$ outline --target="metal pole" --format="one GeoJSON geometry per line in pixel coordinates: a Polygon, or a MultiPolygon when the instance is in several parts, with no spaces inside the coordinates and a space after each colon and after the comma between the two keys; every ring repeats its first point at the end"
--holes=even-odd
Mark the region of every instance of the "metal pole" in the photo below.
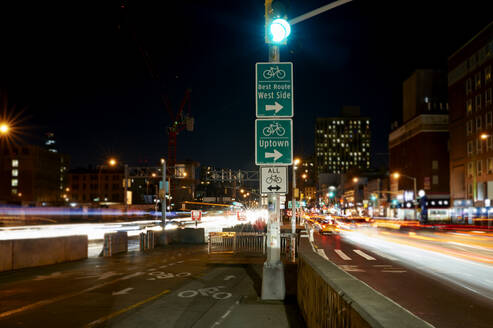
{"type": "Polygon", "coordinates": [[[166,160],[164,159],[162,159],[162,176],[163,192],[163,196],[161,202],[162,221],[163,229],[164,230],[166,222],[166,160]]]}
{"type": "Polygon", "coordinates": [[[292,174],[293,175],[292,182],[293,180],[292,187],[292,210],[291,225],[292,229],[291,229],[293,234],[296,233],[296,202],[295,198],[296,182],[296,167],[295,163],[293,163],[292,174]]]}
{"type": "Polygon", "coordinates": [[[413,177],[414,194],[414,203],[415,217],[416,221],[418,218],[417,201],[417,194],[416,179],[417,178],[413,177]]]}
{"type": "Polygon", "coordinates": [[[128,190],[128,166],[126,163],[124,166],[124,208],[125,214],[128,210],[128,194],[127,196],[128,190]]]}
{"type": "Polygon", "coordinates": [[[289,21],[289,24],[292,25],[296,24],[317,15],[334,8],[349,2],[353,0],[339,0],[329,4],[316,9],[302,15],[294,18],[289,21]]]}
{"type": "MultiPolygon", "coordinates": [[[[268,200],[268,214],[269,216],[267,230],[267,258],[263,268],[262,283],[262,300],[283,300],[285,297],[285,287],[284,270],[283,265],[280,259],[280,249],[281,245],[280,234],[280,195],[278,194],[269,193],[268,200]]],[[[279,51],[279,47],[275,45],[269,45],[269,62],[280,62],[279,51]]]]}

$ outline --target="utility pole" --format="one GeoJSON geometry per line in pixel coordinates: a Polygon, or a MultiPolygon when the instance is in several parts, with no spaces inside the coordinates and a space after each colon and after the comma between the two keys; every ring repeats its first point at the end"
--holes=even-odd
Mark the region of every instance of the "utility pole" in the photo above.
{"type": "Polygon", "coordinates": [[[163,231],[164,231],[166,222],[166,174],[166,161],[163,157],[163,159],[161,159],[162,165],[162,178],[163,192],[163,196],[161,200],[161,204],[162,220],[163,231]]]}

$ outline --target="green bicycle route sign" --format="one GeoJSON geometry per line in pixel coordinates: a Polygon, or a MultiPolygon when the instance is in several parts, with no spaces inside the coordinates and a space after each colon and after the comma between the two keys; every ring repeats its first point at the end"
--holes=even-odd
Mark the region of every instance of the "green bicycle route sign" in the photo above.
{"type": "Polygon", "coordinates": [[[292,165],[293,153],[293,146],[292,142],[293,138],[292,119],[257,119],[255,122],[255,157],[256,165],[292,165]]]}
{"type": "Polygon", "coordinates": [[[293,117],[293,64],[288,62],[279,63],[270,62],[266,63],[256,63],[256,117],[293,117]]]}

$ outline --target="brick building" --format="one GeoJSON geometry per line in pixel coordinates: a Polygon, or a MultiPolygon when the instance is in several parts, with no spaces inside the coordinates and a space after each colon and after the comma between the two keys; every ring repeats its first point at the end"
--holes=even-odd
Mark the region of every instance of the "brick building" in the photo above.
{"type": "Polygon", "coordinates": [[[453,54],[448,58],[448,88],[450,108],[450,167],[451,175],[450,179],[451,197],[453,201],[474,200],[478,205],[482,205],[485,199],[493,199],[493,118],[492,91],[493,87],[491,69],[493,62],[493,21],[453,54]]]}
{"type": "Polygon", "coordinates": [[[400,172],[400,179],[391,179],[390,186],[392,192],[414,191],[414,183],[416,183],[416,192],[423,188],[430,199],[440,199],[448,202],[449,196],[448,110],[446,80],[446,76],[443,72],[432,70],[417,70],[403,83],[403,124],[389,134],[389,152],[390,158],[389,165],[390,173],[400,172]]]}

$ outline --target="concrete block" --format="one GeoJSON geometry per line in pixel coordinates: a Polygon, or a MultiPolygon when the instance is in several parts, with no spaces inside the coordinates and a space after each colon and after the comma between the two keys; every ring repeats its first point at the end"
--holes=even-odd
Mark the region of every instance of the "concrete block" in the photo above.
{"type": "Polygon", "coordinates": [[[13,240],[13,262],[12,267],[14,270],[22,268],[47,265],[50,264],[59,263],[64,261],[64,254],[65,248],[64,246],[66,237],[58,237],[54,238],[47,238],[31,239],[13,240]]]}
{"type": "Polygon", "coordinates": [[[12,270],[12,240],[0,240],[0,272],[12,270]]]}
{"type": "Polygon", "coordinates": [[[86,258],[88,257],[88,239],[87,235],[80,235],[76,236],[70,236],[65,239],[64,248],[64,261],[73,261],[86,258]]]}

